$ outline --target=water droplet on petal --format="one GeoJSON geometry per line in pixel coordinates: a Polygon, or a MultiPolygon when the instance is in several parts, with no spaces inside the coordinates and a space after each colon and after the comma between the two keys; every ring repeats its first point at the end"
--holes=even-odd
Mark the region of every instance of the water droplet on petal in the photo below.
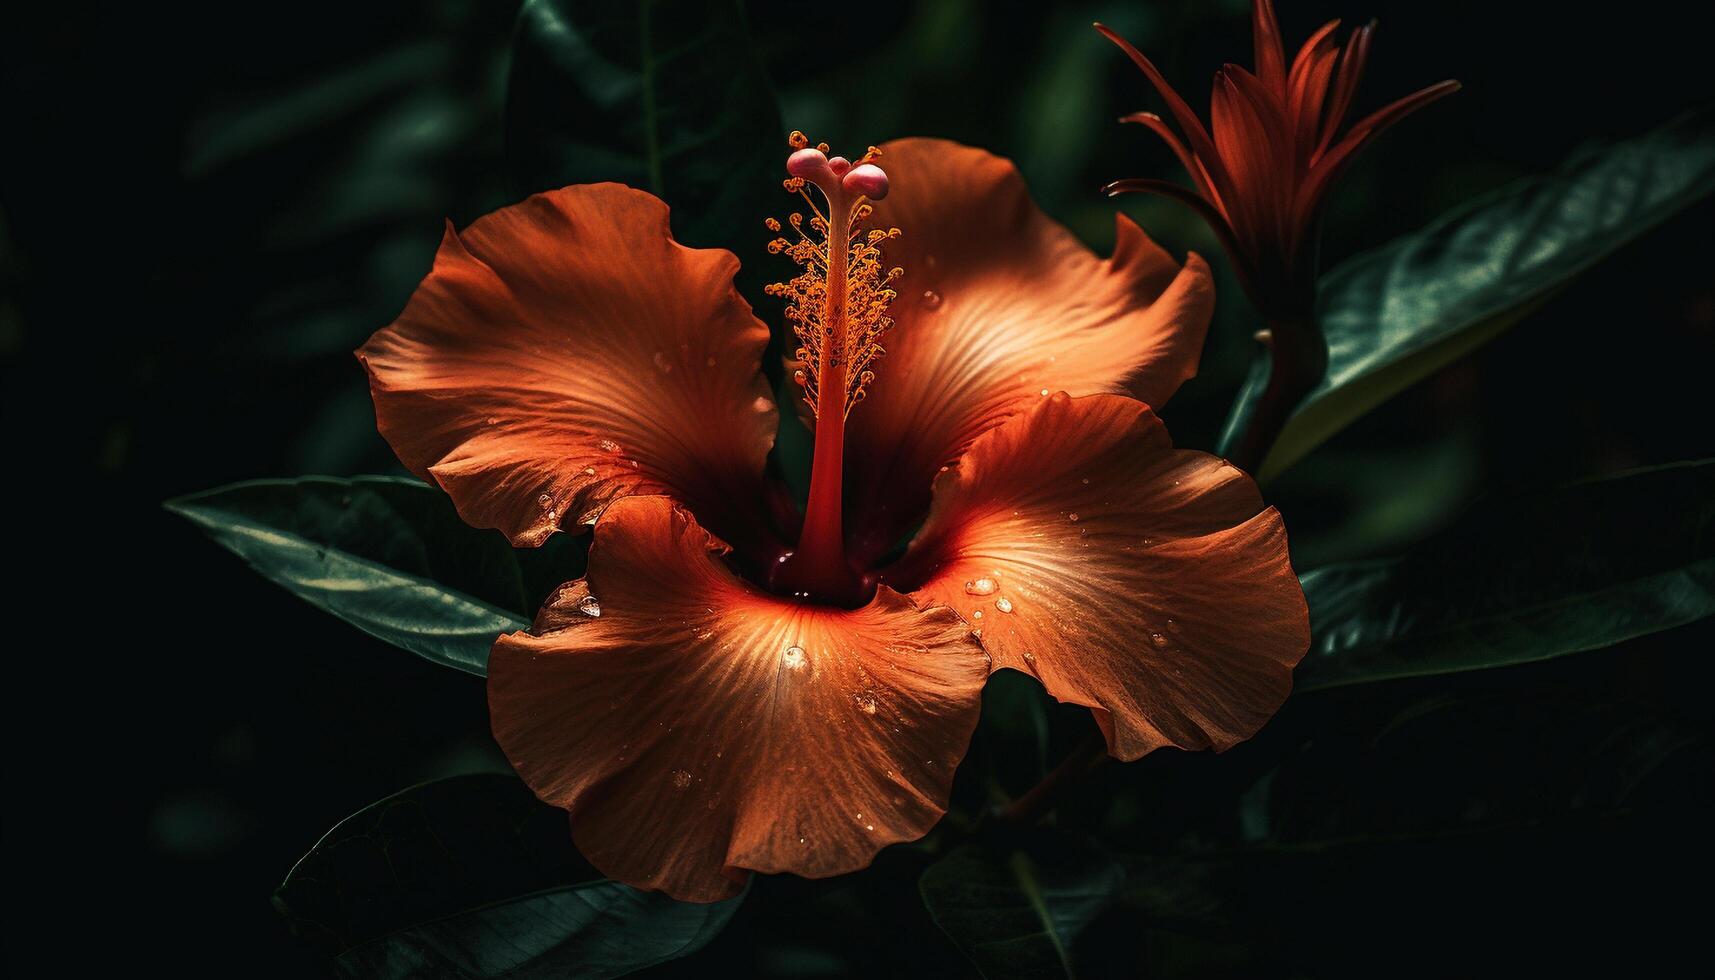
{"type": "Polygon", "coordinates": [[[1036,661],[1036,657],[1034,653],[1028,651],[1022,652],[1022,657],[1026,663],[1033,666],[1036,661]]]}
{"type": "Polygon", "coordinates": [[[763,396],[758,396],[752,403],[753,410],[759,413],[764,413],[772,410],[775,406],[773,399],[763,396]]]}
{"type": "Polygon", "coordinates": [[[689,787],[693,780],[692,774],[686,770],[678,769],[674,769],[671,774],[672,785],[677,789],[683,790],[689,787]]]}
{"type": "Polygon", "coordinates": [[[787,669],[795,671],[802,670],[806,662],[806,652],[802,647],[794,645],[786,648],[782,658],[783,664],[787,669]]]}
{"type": "Polygon", "coordinates": [[[1086,486],[1090,484],[1091,480],[1087,477],[1081,479],[1081,484],[1086,486]]]}
{"type": "Polygon", "coordinates": [[[545,510],[549,509],[552,504],[552,496],[548,493],[544,492],[539,495],[537,499],[538,504],[545,510]]]}
{"type": "Polygon", "coordinates": [[[974,610],[972,614],[972,618],[978,620],[982,619],[984,614],[981,610],[974,610]]]}
{"type": "Polygon", "coordinates": [[[494,416],[489,416],[486,420],[486,424],[490,426],[498,424],[498,418],[494,416]]]}
{"type": "Polygon", "coordinates": [[[996,608],[1002,613],[1011,613],[1014,607],[1010,599],[1003,596],[997,599],[995,603],[996,608]]]}
{"type": "Polygon", "coordinates": [[[925,290],[922,294],[922,301],[925,306],[931,309],[938,308],[942,302],[942,298],[940,294],[933,290],[925,290]]]}
{"type": "Polygon", "coordinates": [[[1163,634],[1159,632],[1153,632],[1150,634],[1152,643],[1158,648],[1165,648],[1168,644],[1168,638],[1163,634]]]}
{"type": "Polygon", "coordinates": [[[580,613],[593,618],[599,618],[602,614],[602,608],[598,599],[592,595],[588,595],[577,602],[577,608],[580,613]]]}
{"type": "Polygon", "coordinates": [[[597,446],[599,450],[606,453],[615,454],[619,453],[621,449],[620,445],[613,440],[604,438],[598,442],[597,446]]]}
{"type": "Polygon", "coordinates": [[[1075,523],[1081,519],[1077,513],[1071,513],[1067,516],[1070,522],[1075,523]]]}
{"type": "Polygon", "coordinates": [[[592,466],[587,466],[582,470],[582,474],[587,477],[594,477],[596,474],[596,469],[592,466]]]}
{"type": "Polygon", "coordinates": [[[674,366],[671,361],[664,352],[658,351],[653,354],[652,359],[657,369],[664,373],[672,373],[674,366]]]}
{"type": "Polygon", "coordinates": [[[1039,396],[1045,397],[1050,394],[1050,390],[1047,388],[1042,388],[1039,392],[1039,396]]]}
{"type": "Polygon", "coordinates": [[[986,596],[994,593],[998,587],[996,582],[992,578],[984,577],[965,582],[964,588],[967,594],[978,596],[986,596]]]}
{"type": "Polygon", "coordinates": [[[866,714],[871,715],[876,714],[878,708],[876,699],[872,696],[868,695],[857,695],[855,699],[857,705],[860,710],[866,714]]]}

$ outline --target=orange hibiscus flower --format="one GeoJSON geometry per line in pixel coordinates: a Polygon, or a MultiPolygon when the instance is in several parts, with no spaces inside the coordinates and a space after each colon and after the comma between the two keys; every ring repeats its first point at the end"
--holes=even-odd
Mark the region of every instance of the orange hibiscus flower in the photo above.
{"type": "Polygon", "coordinates": [[[787,184],[807,205],[769,249],[790,254],[805,270],[771,291],[786,298],[816,446],[808,507],[783,517],[763,468],[779,419],[759,362],[770,333],[733,288],[734,255],[675,244],[661,200],[613,183],[545,192],[446,234],[432,270],[398,319],[362,347],[381,430],[410,469],[446,489],[465,519],[534,546],[561,527],[594,526],[586,578],[562,586],[529,630],[498,639],[488,667],[493,733],[519,773],[543,799],[570,811],[574,841],[596,867],[617,880],[698,902],[735,895],[749,871],[829,876],[863,868],[883,845],[919,838],[937,822],[977,721],[984,678],[1001,666],[1032,674],[1057,698],[1091,707],[1113,754],[1128,760],[1165,745],[1224,748],[1252,734],[1279,706],[1308,643],[1307,617],[1279,518],[1244,474],[1215,457],[1174,449],[1153,411],[1193,372],[1214,301],[1207,266],[1193,254],[1182,267],[1121,216],[1115,255],[1104,262],[1036,208],[1010,162],[971,148],[932,139],[899,140],[853,164],[796,139],[787,184]]]}

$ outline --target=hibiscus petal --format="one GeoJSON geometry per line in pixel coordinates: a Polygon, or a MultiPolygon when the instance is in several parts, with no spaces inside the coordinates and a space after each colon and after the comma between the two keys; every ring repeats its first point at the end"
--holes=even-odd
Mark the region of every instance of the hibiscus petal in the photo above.
{"type": "Polygon", "coordinates": [[[736,895],[748,870],[825,877],[864,868],[883,845],[922,837],[945,811],[953,775],[976,725],[988,658],[957,616],[945,608],[924,609],[887,588],[860,610],[808,606],[762,592],[735,576],[718,557],[721,545],[666,497],[632,497],[612,504],[596,529],[587,579],[564,586],[530,632],[501,637],[488,666],[494,735],[522,777],[544,800],[570,810],[573,839],[593,865],[616,880],[696,902],[736,895]]]}
{"type": "Polygon", "coordinates": [[[1073,399],[1058,393],[1026,416],[988,433],[936,483],[932,514],[901,566],[918,581],[890,578],[902,587],[921,583],[913,597],[950,605],[977,628],[995,663],[1035,675],[1057,699],[1093,707],[1113,755],[1129,761],[1165,745],[1224,749],[1250,736],[1275,712],[1290,690],[1292,669],[1309,647],[1308,613],[1291,565],[1280,515],[1263,504],[1252,480],[1237,468],[1202,453],[1173,449],[1164,427],[1146,405],[1108,394],[1073,399]]]}
{"type": "Polygon", "coordinates": [[[467,523],[501,529],[519,546],[539,545],[567,519],[588,522],[611,500],[628,493],[673,493],[728,540],[755,535],[734,505],[755,498],[776,425],[776,411],[759,365],[769,333],[732,286],[737,260],[727,251],[687,249],[671,240],[666,204],[645,193],[615,184],[573,186],[542,194],[479,219],[461,234],[448,227],[433,267],[396,322],[375,334],[358,353],[369,373],[380,430],[409,469],[445,488],[467,523]]]}
{"type": "Polygon", "coordinates": [[[850,413],[846,437],[846,524],[860,535],[852,544],[859,561],[887,551],[924,514],[934,473],[957,457],[978,435],[1040,399],[1042,389],[1087,393],[1130,389],[1151,404],[1162,404],[1195,370],[1213,307],[1213,285],[1207,264],[1193,253],[1182,268],[1127,218],[1118,216],[1115,255],[1103,261],[1034,204],[1012,162],[977,149],[942,140],[908,139],[884,145],[881,163],[890,175],[890,196],[875,206],[874,226],[902,228],[902,236],[884,247],[885,261],[905,270],[890,315],[896,320],[866,399],[850,413]]]}

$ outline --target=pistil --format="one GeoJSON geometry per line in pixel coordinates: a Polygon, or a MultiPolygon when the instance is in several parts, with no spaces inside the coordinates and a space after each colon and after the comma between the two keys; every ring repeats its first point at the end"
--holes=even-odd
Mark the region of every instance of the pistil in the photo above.
{"type": "MultiPolygon", "coordinates": [[[[840,604],[856,604],[867,598],[860,574],[847,561],[843,523],[844,422],[875,376],[867,367],[884,352],[878,340],[892,324],[885,311],[896,295],[889,285],[901,271],[882,269],[878,244],[899,234],[897,229],[863,231],[860,223],[872,213],[869,203],[887,194],[887,175],[872,162],[880,154],[874,147],[855,165],[842,157],[828,158],[826,144],[811,148],[801,133],[793,133],[785,189],[803,196],[813,216],[806,222],[800,213],[788,216],[798,242],[780,238],[770,243],[770,251],[788,254],[804,268],[793,280],[769,287],[769,293],[788,299],[787,316],[800,343],[795,355],[803,365],[794,374],[817,421],[811,481],[802,533],[797,549],[783,560],[773,582],[778,589],[840,604]],[[814,184],[829,209],[824,215],[804,188],[814,184]]],[[[779,231],[781,224],[770,218],[769,229],[779,231]]]]}

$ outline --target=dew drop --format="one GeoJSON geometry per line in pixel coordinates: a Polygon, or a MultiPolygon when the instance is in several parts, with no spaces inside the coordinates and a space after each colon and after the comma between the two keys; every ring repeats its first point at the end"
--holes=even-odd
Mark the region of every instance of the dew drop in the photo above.
{"type": "Polygon", "coordinates": [[[537,499],[539,506],[546,510],[552,507],[552,496],[548,493],[544,492],[539,495],[537,499]]]}
{"type": "Polygon", "coordinates": [[[493,416],[489,416],[486,420],[486,424],[490,426],[497,425],[499,421],[497,417],[493,416]]]}
{"type": "Polygon", "coordinates": [[[964,588],[967,594],[978,596],[984,596],[992,594],[998,589],[997,583],[991,578],[983,577],[965,583],[964,588]]]}
{"type": "Polygon", "coordinates": [[[657,369],[664,373],[671,373],[674,367],[671,361],[664,352],[658,351],[653,354],[652,359],[657,369]]]}
{"type": "Polygon", "coordinates": [[[972,618],[979,620],[983,618],[984,614],[981,610],[974,610],[972,614],[972,618]]]}
{"type": "Polygon", "coordinates": [[[1091,480],[1087,477],[1081,479],[1081,484],[1086,486],[1090,484],[1091,480]]]}
{"type": "Polygon", "coordinates": [[[592,595],[588,595],[577,602],[577,608],[580,613],[593,618],[599,618],[602,614],[602,608],[598,599],[592,595]]]}
{"type": "Polygon", "coordinates": [[[925,290],[922,294],[922,300],[925,306],[931,309],[938,308],[942,302],[942,296],[937,292],[933,290],[925,290]]]}
{"type": "Polygon", "coordinates": [[[596,474],[596,469],[592,466],[587,466],[582,470],[582,474],[587,477],[594,477],[596,474]]]}
{"type": "Polygon", "coordinates": [[[1003,596],[997,599],[995,603],[996,609],[1002,613],[1011,613],[1014,607],[1010,599],[1003,596]]]}
{"type": "Polygon", "coordinates": [[[1081,519],[1077,513],[1071,513],[1067,516],[1070,522],[1075,523],[1081,519]]]}
{"type": "Polygon", "coordinates": [[[783,664],[787,669],[795,671],[802,670],[806,662],[806,653],[802,647],[794,645],[786,648],[782,658],[783,664]]]}
{"type": "Polygon", "coordinates": [[[687,788],[691,785],[693,778],[691,773],[682,769],[674,769],[671,774],[672,785],[677,789],[683,790],[687,788]]]}
{"type": "Polygon", "coordinates": [[[1036,657],[1034,653],[1028,651],[1022,652],[1022,657],[1027,665],[1034,665],[1036,661],[1036,657]]]}
{"type": "Polygon", "coordinates": [[[604,438],[598,442],[597,447],[603,452],[612,454],[616,454],[620,452],[621,448],[619,444],[613,440],[604,438]]]}
{"type": "Polygon", "coordinates": [[[1165,648],[1168,644],[1168,638],[1163,634],[1159,632],[1151,632],[1151,642],[1158,648],[1165,648]]]}
{"type": "Polygon", "coordinates": [[[1048,388],[1042,388],[1039,392],[1039,396],[1045,397],[1049,395],[1050,391],[1048,388]]]}
{"type": "Polygon", "coordinates": [[[871,715],[876,714],[878,708],[876,699],[872,696],[868,695],[858,695],[854,698],[858,707],[864,714],[871,715]]]}
{"type": "Polygon", "coordinates": [[[763,396],[758,396],[752,403],[753,410],[759,413],[764,413],[769,411],[775,407],[774,401],[770,398],[763,396]]]}
{"type": "Polygon", "coordinates": [[[717,358],[711,355],[706,358],[705,363],[706,367],[713,368],[717,366],[717,358]]]}

